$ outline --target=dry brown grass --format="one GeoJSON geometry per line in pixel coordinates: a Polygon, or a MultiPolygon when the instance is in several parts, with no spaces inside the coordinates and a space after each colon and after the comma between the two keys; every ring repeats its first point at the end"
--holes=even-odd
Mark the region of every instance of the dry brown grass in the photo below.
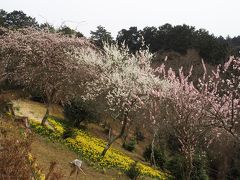
{"type": "Polygon", "coordinates": [[[2,120],[0,120],[0,179],[4,180],[13,179],[29,179],[33,176],[34,170],[31,165],[29,161],[29,155],[31,142],[32,142],[30,137],[26,136],[25,132],[24,134],[24,129],[19,129],[14,126],[10,123],[2,120]]]}
{"type": "MultiPolygon", "coordinates": [[[[40,121],[41,121],[45,114],[46,110],[46,108],[44,104],[37,102],[29,100],[23,99],[13,100],[14,111],[15,109],[15,114],[20,116],[22,115],[26,116],[30,119],[34,119],[40,121]]],[[[50,108],[50,115],[54,116],[58,118],[64,118],[63,112],[61,107],[57,105],[51,105],[50,108]]]]}

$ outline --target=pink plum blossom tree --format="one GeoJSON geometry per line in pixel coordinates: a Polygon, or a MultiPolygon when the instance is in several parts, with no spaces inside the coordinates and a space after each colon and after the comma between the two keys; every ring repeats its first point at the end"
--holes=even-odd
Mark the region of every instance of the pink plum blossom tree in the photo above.
{"type": "Polygon", "coordinates": [[[230,57],[229,61],[226,62],[223,66],[219,65],[216,72],[212,73],[207,80],[202,80],[200,86],[206,98],[211,106],[208,110],[211,120],[212,125],[223,129],[230,134],[240,143],[240,59],[238,58],[230,57]]]}
{"type": "Polygon", "coordinates": [[[187,77],[183,73],[182,68],[180,68],[178,73],[174,72],[170,67],[167,71],[164,64],[162,64],[156,71],[160,74],[160,78],[166,79],[170,84],[169,89],[165,94],[155,91],[152,95],[152,100],[148,103],[150,103],[149,114],[151,118],[153,128],[157,131],[163,129],[176,137],[180,145],[180,151],[185,158],[185,169],[184,176],[186,180],[190,180],[193,168],[193,158],[196,152],[197,147],[201,146],[204,144],[208,144],[212,139],[211,135],[212,129],[209,122],[210,122],[207,111],[209,107],[209,103],[204,96],[193,84],[189,79],[191,75],[192,67],[187,77]]]}

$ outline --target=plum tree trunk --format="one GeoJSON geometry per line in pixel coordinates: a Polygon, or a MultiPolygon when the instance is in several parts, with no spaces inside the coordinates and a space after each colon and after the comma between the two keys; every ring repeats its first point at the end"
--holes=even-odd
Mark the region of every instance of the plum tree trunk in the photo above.
{"type": "Polygon", "coordinates": [[[154,132],[153,141],[152,139],[151,148],[151,162],[150,160],[152,166],[153,165],[155,168],[156,166],[156,164],[154,151],[155,147],[154,148],[155,143],[154,145],[155,142],[156,132],[154,132]]]}
{"type": "Polygon", "coordinates": [[[44,126],[46,125],[46,122],[49,115],[49,111],[50,105],[48,102],[46,112],[42,120],[41,125],[44,126]]]}
{"type": "Polygon", "coordinates": [[[185,163],[187,163],[186,166],[186,175],[185,179],[187,180],[191,180],[191,176],[193,168],[193,158],[192,153],[189,147],[188,151],[189,150],[186,155],[185,157],[187,162],[185,163]]]}
{"type": "Polygon", "coordinates": [[[128,117],[128,113],[125,113],[123,119],[123,123],[120,133],[116,136],[112,138],[110,138],[107,144],[101,154],[102,157],[104,157],[106,153],[114,142],[118,139],[122,137],[124,134],[127,124],[128,117]]]}

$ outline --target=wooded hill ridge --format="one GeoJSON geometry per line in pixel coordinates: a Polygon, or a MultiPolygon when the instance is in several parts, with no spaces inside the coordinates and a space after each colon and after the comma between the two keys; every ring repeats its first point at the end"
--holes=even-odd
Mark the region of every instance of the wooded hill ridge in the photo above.
{"type": "MultiPolygon", "coordinates": [[[[135,53],[137,50],[149,48],[150,52],[154,53],[160,51],[174,51],[185,55],[188,49],[194,49],[199,52],[199,55],[204,59],[206,63],[213,64],[219,64],[225,62],[230,55],[239,55],[240,45],[240,36],[234,37],[227,37],[225,38],[221,36],[218,37],[204,29],[197,29],[193,26],[185,25],[187,24],[173,26],[173,25],[167,23],[158,27],[151,26],[140,29],[133,26],[128,29],[120,29],[116,38],[112,37],[111,33],[106,30],[103,26],[99,25],[95,30],[91,31],[91,36],[89,39],[102,49],[103,45],[103,42],[113,43],[117,43],[120,45],[127,45],[130,51],[135,53]]],[[[0,26],[12,29],[17,29],[31,26],[32,27],[43,29],[47,29],[51,32],[57,32],[62,33],[68,36],[83,37],[84,35],[76,29],[75,30],[65,25],[59,27],[55,27],[48,23],[39,24],[34,17],[28,16],[22,11],[17,11],[7,12],[3,10],[0,10],[0,26]]]]}

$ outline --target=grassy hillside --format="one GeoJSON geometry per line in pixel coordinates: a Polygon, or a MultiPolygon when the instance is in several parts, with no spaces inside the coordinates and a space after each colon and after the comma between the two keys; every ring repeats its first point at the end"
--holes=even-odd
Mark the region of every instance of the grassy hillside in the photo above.
{"type": "MultiPolygon", "coordinates": [[[[65,146],[60,143],[55,142],[51,142],[46,138],[44,138],[38,135],[36,135],[35,140],[31,146],[32,150],[32,154],[36,159],[38,166],[42,168],[42,171],[45,175],[48,171],[48,169],[51,162],[57,162],[61,171],[64,175],[64,179],[75,179],[74,175],[70,177],[69,176],[71,169],[69,162],[77,158],[81,159],[80,158],[78,154],[72,151],[71,151],[65,146]]],[[[124,174],[117,170],[110,170],[104,171],[104,169],[97,169],[91,166],[86,162],[82,165],[82,168],[86,174],[86,175],[81,174],[79,179],[91,180],[98,179],[102,180],[109,179],[129,179],[124,174]]]]}
{"type": "MultiPolygon", "coordinates": [[[[31,154],[36,160],[36,165],[40,170],[42,174],[47,174],[49,171],[49,167],[51,162],[56,162],[58,171],[63,175],[63,180],[68,180],[75,179],[75,175],[70,176],[71,168],[69,163],[80,156],[67,148],[67,147],[60,143],[55,141],[54,142],[48,141],[50,140],[34,133],[31,136],[31,145],[29,150],[31,154]]],[[[92,180],[97,179],[103,180],[118,179],[124,180],[129,178],[124,174],[117,170],[111,169],[113,170],[104,171],[104,169],[97,169],[89,165],[88,163],[84,162],[82,168],[87,175],[80,174],[80,179],[92,180]]],[[[23,136],[22,135],[23,130],[21,126],[7,117],[0,119],[0,128],[1,132],[7,132],[7,140],[10,137],[14,137],[16,141],[20,140],[23,136]]],[[[0,132],[0,137],[2,135],[0,132]]],[[[1,180],[1,175],[0,178],[1,180]]]]}
{"type": "MultiPolygon", "coordinates": [[[[104,159],[99,159],[99,153],[105,145],[106,136],[100,126],[92,123],[88,128],[88,132],[80,130],[74,129],[76,133],[75,137],[70,137],[66,139],[62,139],[63,134],[67,125],[64,121],[61,107],[54,105],[50,107],[50,115],[55,118],[50,118],[46,128],[39,125],[45,111],[45,106],[40,103],[28,100],[17,100],[13,101],[15,113],[18,116],[27,116],[31,121],[33,129],[37,134],[33,133],[33,141],[31,147],[31,153],[36,159],[37,164],[43,174],[47,174],[49,170],[49,166],[51,162],[57,162],[59,171],[64,175],[64,179],[71,179],[69,176],[71,169],[69,162],[77,158],[84,160],[83,169],[87,175],[81,175],[81,179],[129,179],[124,172],[128,170],[133,162],[137,160],[137,167],[139,170],[142,179],[150,179],[154,178],[166,179],[167,176],[162,172],[153,169],[146,165],[142,164],[142,150],[137,150],[136,152],[132,153],[125,150],[121,147],[121,142],[119,141],[114,144],[113,148],[111,148],[104,159]],[[151,178],[147,176],[153,176],[151,178]]],[[[10,125],[16,126],[12,121],[10,125]]]]}
{"type": "MultiPolygon", "coordinates": [[[[40,122],[43,117],[46,110],[45,105],[41,103],[25,99],[20,99],[13,101],[14,103],[14,110],[15,108],[16,115],[25,116],[29,117],[31,119],[37,120],[40,122]]],[[[113,145],[113,147],[123,152],[129,156],[131,156],[134,160],[139,161],[144,161],[144,159],[142,155],[146,147],[147,145],[148,147],[150,140],[151,142],[151,137],[147,136],[150,134],[146,133],[145,136],[145,140],[141,142],[139,142],[134,152],[132,152],[128,151],[123,148],[122,147],[122,139],[118,139],[113,145]]],[[[99,125],[94,123],[90,123],[87,127],[87,131],[91,134],[96,137],[99,137],[104,140],[107,141],[108,137],[108,133],[105,132],[103,127],[99,125]]],[[[62,107],[61,107],[57,105],[52,105],[50,108],[50,115],[60,119],[64,118],[62,107]]],[[[111,125],[112,129],[115,130],[120,129],[119,124],[113,122],[109,120],[107,120],[111,125]]],[[[133,129],[129,129],[129,134],[133,135],[133,129]]]]}

